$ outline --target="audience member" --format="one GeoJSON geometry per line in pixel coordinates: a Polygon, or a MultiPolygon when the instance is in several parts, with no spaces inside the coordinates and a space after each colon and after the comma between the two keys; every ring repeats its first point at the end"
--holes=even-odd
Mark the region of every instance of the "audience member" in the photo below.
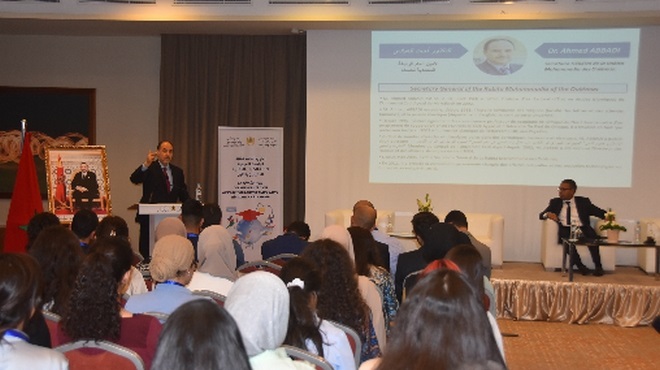
{"type": "Polygon", "coordinates": [[[36,369],[53,370],[68,369],[68,361],[61,353],[29,343],[27,334],[23,331],[24,325],[39,307],[41,282],[41,276],[37,262],[30,256],[23,254],[0,254],[0,367],[4,369],[36,369]]]}
{"type": "Polygon", "coordinates": [[[399,306],[396,297],[392,275],[387,272],[383,267],[377,264],[379,256],[375,248],[375,241],[371,233],[367,230],[361,227],[350,227],[348,230],[351,235],[355,251],[355,258],[356,272],[361,276],[365,276],[377,286],[382,296],[382,307],[386,330],[388,334],[399,306]]]}
{"type": "Polygon", "coordinates": [[[157,312],[169,315],[182,304],[192,300],[202,298],[193,294],[186,286],[190,281],[195,268],[194,253],[192,245],[188,239],[179,235],[168,235],[159,239],[155,244],[149,269],[152,277],[157,284],[151,292],[131,296],[125,306],[128,311],[134,313],[157,312]]]}
{"type": "MultiPolygon", "coordinates": [[[[574,224],[579,227],[585,237],[591,239],[597,238],[597,234],[590,224],[590,215],[603,219],[605,216],[606,211],[593,204],[588,197],[574,196],[578,187],[575,181],[571,179],[565,179],[560,184],[558,188],[559,196],[550,200],[548,206],[540,213],[539,218],[543,220],[548,219],[555,221],[558,225],[558,241],[560,244],[562,238],[569,239],[571,225],[574,224]]],[[[594,276],[601,276],[604,274],[598,245],[588,247],[595,266],[594,276]]],[[[584,276],[590,274],[591,270],[582,263],[580,256],[575,249],[570,257],[572,262],[584,276]]],[[[568,250],[564,244],[564,253],[569,254],[568,250]]]]}
{"type": "Polygon", "coordinates": [[[478,250],[482,257],[482,262],[485,269],[485,276],[490,280],[492,267],[491,262],[491,251],[489,247],[474,237],[468,230],[468,221],[466,216],[461,210],[451,210],[445,217],[444,222],[453,225],[461,232],[467,235],[472,245],[478,250]]]}
{"type": "MultiPolygon", "coordinates": [[[[203,206],[203,213],[204,221],[203,219],[202,229],[212,225],[221,225],[222,215],[222,211],[218,205],[214,203],[208,203],[203,206]]],[[[242,266],[245,262],[244,253],[242,248],[240,244],[232,237],[232,243],[235,251],[236,257],[236,266],[242,266]]]]}
{"type": "MultiPolygon", "coordinates": [[[[453,261],[468,278],[472,284],[477,294],[476,299],[482,301],[484,309],[487,314],[488,320],[492,328],[493,334],[501,353],[503,359],[505,358],[502,337],[494,314],[495,308],[495,298],[493,290],[490,293],[486,291],[486,283],[488,280],[485,276],[485,271],[480,254],[473,245],[461,244],[451,249],[446,255],[446,259],[453,261]]],[[[488,286],[492,287],[488,281],[488,286]]]]}
{"type": "Polygon", "coordinates": [[[155,237],[154,241],[156,242],[163,237],[169,235],[179,235],[187,238],[187,232],[185,226],[179,217],[166,217],[156,226],[155,233],[155,237]]]}
{"type": "MultiPolygon", "coordinates": [[[[474,298],[476,294],[468,279],[458,272],[449,270],[437,270],[420,280],[400,309],[390,342],[381,361],[374,368],[392,370],[403,369],[470,369],[474,368],[505,369],[506,365],[501,355],[491,331],[481,302],[474,298]]],[[[373,368],[365,366],[360,369],[373,368]]]]}
{"type": "Polygon", "coordinates": [[[264,260],[279,254],[288,253],[300,255],[308,243],[311,232],[308,224],[302,221],[295,221],[287,226],[283,234],[278,236],[275,238],[264,242],[261,247],[261,253],[264,260]]]}
{"type": "Polygon", "coordinates": [[[226,296],[236,278],[236,259],[232,239],[229,233],[223,226],[217,225],[213,225],[204,229],[200,234],[198,248],[200,262],[197,271],[194,272],[192,279],[188,285],[188,289],[192,291],[201,290],[207,290],[221,294],[226,296]]]}
{"type": "Polygon", "coordinates": [[[54,214],[49,212],[43,212],[35,215],[31,218],[27,226],[28,241],[26,249],[29,253],[30,248],[34,241],[42,230],[51,226],[60,225],[60,221],[58,217],[54,214]]]}
{"type": "MultiPolygon", "coordinates": [[[[118,216],[106,216],[100,222],[96,230],[96,235],[98,238],[117,237],[122,238],[130,242],[128,225],[124,219],[118,216]]],[[[142,256],[134,251],[131,269],[130,282],[125,291],[119,293],[123,296],[129,296],[146,293],[148,290],[142,272],[135,267],[137,265],[142,261],[142,256]]]]}
{"type": "Polygon", "coordinates": [[[289,291],[290,301],[290,310],[288,328],[284,343],[290,345],[301,348],[325,358],[332,366],[334,370],[355,370],[355,360],[349,343],[345,333],[326,320],[319,319],[316,313],[316,308],[321,285],[321,276],[309,263],[298,256],[288,261],[283,267],[279,275],[286,285],[289,291]]]}
{"type": "Polygon", "coordinates": [[[29,252],[39,264],[45,286],[42,293],[41,299],[44,308],[62,316],[66,309],[70,294],[73,289],[83,255],[78,239],[73,232],[64,226],[58,225],[44,229],[35,240],[29,252]]]}
{"type": "Polygon", "coordinates": [[[191,242],[195,251],[195,260],[198,260],[197,246],[200,230],[201,232],[203,221],[203,204],[199,201],[191,198],[186,200],[182,204],[180,217],[186,229],[186,236],[191,242]]]}
{"type": "MultiPolygon", "coordinates": [[[[396,270],[398,263],[398,258],[400,254],[404,253],[405,249],[399,240],[395,238],[390,236],[385,232],[376,227],[371,231],[373,236],[376,241],[384,243],[388,245],[390,273],[395,277],[396,270]]],[[[367,200],[360,200],[355,203],[354,208],[361,206],[369,206],[375,210],[374,204],[367,200]]]]}
{"type": "Polygon", "coordinates": [[[95,231],[99,223],[98,215],[89,209],[83,208],[76,212],[72,220],[71,229],[79,239],[81,248],[86,255],[89,251],[89,247],[95,236],[95,231]]]}
{"type": "Polygon", "coordinates": [[[221,370],[225,369],[238,370],[251,370],[249,360],[237,325],[231,315],[224,309],[213,302],[206,300],[195,300],[184,304],[173,312],[164,325],[151,369],[156,370],[183,370],[190,369],[221,370]]]}
{"type": "MultiPolygon", "coordinates": [[[[351,218],[351,227],[360,227],[368,231],[370,234],[375,228],[377,213],[374,208],[366,206],[357,206],[353,208],[353,214],[351,218]]],[[[374,240],[374,246],[378,255],[378,259],[375,261],[377,265],[383,267],[386,271],[390,272],[390,255],[388,245],[384,243],[376,241],[374,240]]]]}
{"type": "MultiPolygon", "coordinates": [[[[421,249],[418,249],[400,254],[395,275],[395,290],[398,301],[402,304],[403,283],[406,277],[410,274],[418,271],[424,268],[427,263],[423,258],[421,249]]],[[[424,243],[422,236],[427,229],[432,225],[439,222],[439,220],[437,216],[431,212],[425,212],[420,212],[414,215],[411,221],[413,232],[419,245],[423,245],[424,243]]]]}
{"type": "Polygon", "coordinates": [[[141,357],[145,364],[145,368],[150,368],[161,329],[161,325],[156,318],[146,315],[134,315],[122,308],[119,302],[119,293],[129,281],[133,252],[128,241],[121,238],[98,238],[92,246],[91,251],[84,259],[68,304],[68,310],[63,316],[58,334],[61,342],[83,340],[108,340],[133,350],[141,357]]]}
{"type": "Polygon", "coordinates": [[[255,271],[240,277],[233,285],[227,297],[225,307],[237,323],[253,370],[294,369],[315,369],[309,363],[290,360],[283,348],[279,348],[283,344],[287,331],[289,316],[289,294],[283,282],[274,274],[263,271],[255,271]]]}
{"type": "Polygon", "coordinates": [[[321,287],[318,294],[317,313],[321,319],[331,320],[350,327],[358,333],[362,342],[361,355],[361,362],[380,356],[381,352],[369,309],[359,289],[353,262],[344,246],[331,239],[321,239],[311,243],[300,256],[311,264],[321,275],[321,287]]]}

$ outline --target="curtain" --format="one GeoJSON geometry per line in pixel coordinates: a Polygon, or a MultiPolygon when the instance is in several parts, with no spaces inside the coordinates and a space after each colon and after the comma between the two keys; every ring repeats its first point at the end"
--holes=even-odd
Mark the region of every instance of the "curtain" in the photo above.
{"type": "MultiPolygon", "coordinates": [[[[170,140],[174,147],[174,162],[183,167],[191,197],[198,182],[202,185],[204,202],[218,202],[218,126],[247,127],[283,127],[284,143],[283,205],[285,225],[295,220],[304,220],[305,200],[306,81],[306,37],[302,35],[271,36],[195,35],[163,35],[161,49],[159,140],[170,140]]],[[[220,177],[226,169],[220,169],[220,177]]]]}

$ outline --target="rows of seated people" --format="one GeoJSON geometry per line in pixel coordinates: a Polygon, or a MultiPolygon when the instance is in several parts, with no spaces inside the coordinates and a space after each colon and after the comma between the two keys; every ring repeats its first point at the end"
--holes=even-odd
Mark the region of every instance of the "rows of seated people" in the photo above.
{"type": "Polygon", "coordinates": [[[459,230],[426,211],[414,216],[412,226],[422,248],[403,254],[374,239],[375,210],[372,205],[357,203],[351,228],[328,226],[314,242],[309,242],[309,228],[303,221],[291,224],[280,239],[263,245],[264,259],[286,252],[288,257],[275,271],[241,272],[233,239],[227,230],[219,224],[205,225],[192,243],[180,218],[166,218],[158,226],[146,281],[136,266],[141,260],[132,250],[126,221],[116,216],[105,217],[100,223],[82,209],[70,229],[60,225],[58,218],[49,213],[37,214],[28,225],[28,255],[0,255],[0,334],[0,362],[12,368],[64,369],[69,366],[66,356],[49,348],[76,341],[110,341],[135,352],[147,369],[314,369],[315,357],[335,370],[353,369],[403,369],[506,368],[501,336],[491,310],[493,303],[487,292],[487,272],[480,253],[459,230]],[[292,359],[292,346],[310,354],[308,361],[292,359]],[[61,318],[56,325],[47,325],[42,312],[61,318]],[[215,300],[200,292],[212,292],[215,300]]]}

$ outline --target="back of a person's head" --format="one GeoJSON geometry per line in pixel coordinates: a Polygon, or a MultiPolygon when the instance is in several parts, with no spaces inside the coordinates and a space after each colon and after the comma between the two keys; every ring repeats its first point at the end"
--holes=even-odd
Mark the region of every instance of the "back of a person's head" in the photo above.
{"type": "Polygon", "coordinates": [[[226,310],[209,300],[200,299],[188,302],[177,308],[167,319],[160,336],[154,360],[151,369],[156,370],[174,370],[195,369],[222,370],[220,369],[250,370],[249,361],[238,326],[232,317],[226,310]]]}
{"type": "Polygon", "coordinates": [[[102,219],[96,229],[96,238],[111,237],[119,237],[127,239],[129,238],[129,229],[127,224],[125,220],[118,216],[107,216],[102,219]]]}
{"type": "Polygon", "coordinates": [[[291,223],[286,227],[286,233],[292,233],[305,240],[308,240],[311,234],[311,231],[309,225],[303,221],[295,221],[291,223]]]}
{"type": "Polygon", "coordinates": [[[370,230],[374,228],[376,221],[377,215],[377,211],[372,207],[362,205],[353,208],[353,214],[351,219],[353,226],[358,226],[370,230]]]}
{"type": "Polygon", "coordinates": [[[188,227],[195,227],[199,226],[203,218],[203,205],[197,200],[190,198],[183,202],[181,209],[181,217],[184,224],[188,227]]]}
{"type": "Polygon", "coordinates": [[[452,225],[441,222],[432,225],[424,232],[421,234],[425,244],[421,248],[423,258],[428,262],[438,259],[442,259],[450,249],[459,244],[470,244],[469,236],[459,231],[452,225]]]}
{"type": "Polygon", "coordinates": [[[434,213],[426,211],[422,211],[424,212],[419,212],[414,215],[411,222],[413,228],[413,232],[421,238],[423,238],[423,235],[428,228],[432,225],[439,222],[438,217],[434,213]]]}
{"type": "Polygon", "coordinates": [[[76,212],[72,220],[71,229],[76,235],[80,239],[88,238],[96,229],[99,223],[97,215],[92,211],[88,209],[81,209],[76,212]]]}
{"type": "Polygon", "coordinates": [[[192,266],[194,259],[194,249],[191,242],[185,237],[178,235],[168,235],[161,238],[155,243],[152,255],[152,259],[149,268],[152,277],[155,281],[160,282],[176,278],[182,275],[192,266]]]}
{"type": "Polygon", "coordinates": [[[483,278],[485,274],[485,268],[482,262],[483,260],[481,255],[474,246],[467,244],[461,244],[450,249],[445,258],[454,262],[466,275],[470,280],[473,285],[479,292],[483,293],[483,278]]]}
{"type": "Polygon", "coordinates": [[[202,210],[203,212],[203,217],[204,220],[201,228],[205,228],[212,225],[220,225],[222,217],[222,211],[218,204],[214,203],[205,203],[202,210]]]}
{"type": "Polygon", "coordinates": [[[131,267],[132,251],[129,242],[122,238],[111,237],[95,239],[90,252],[84,259],[77,277],[75,287],[71,293],[67,310],[62,318],[62,329],[72,340],[85,339],[119,339],[121,318],[118,297],[120,287],[131,267]]]}
{"type": "Polygon", "coordinates": [[[467,278],[462,273],[451,270],[440,269],[432,272],[417,283],[397,314],[397,322],[388,341],[388,348],[378,369],[415,369],[419,368],[440,369],[455,369],[472,364],[486,364],[493,361],[504,366],[504,362],[494,339],[489,322],[480,302],[475,297],[474,290],[467,278]]]}
{"type": "Polygon", "coordinates": [[[168,235],[178,235],[183,237],[187,236],[186,228],[182,220],[177,217],[166,217],[157,225],[155,230],[154,237],[155,242],[168,235]]]}
{"type": "Polygon", "coordinates": [[[359,275],[369,276],[370,265],[381,265],[380,257],[377,252],[376,247],[376,242],[370,231],[358,226],[354,226],[347,228],[350,234],[353,242],[356,270],[359,275]]]}
{"type": "Polygon", "coordinates": [[[27,321],[32,314],[33,310],[38,307],[40,301],[41,277],[37,262],[30,256],[25,254],[2,253],[0,256],[0,337],[1,339],[7,329],[12,329],[17,328],[20,323],[27,321]]]}
{"type": "Polygon", "coordinates": [[[468,222],[466,216],[462,211],[458,210],[451,210],[445,217],[444,222],[447,223],[454,225],[458,227],[463,227],[467,228],[468,226],[468,222]]]}
{"type": "Polygon", "coordinates": [[[32,217],[28,223],[27,227],[28,241],[27,249],[29,250],[34,241],[42,230],[51,226],[61,225],[59,219],[55,214],[48,212],[43,212],[37,214],[32,217]]]}
{"type": "Polygon", "coordinates": [[[61,225],[55,225],[41,231],[29,250],[29,254],[33,256],[38,263],[45,283],[42,298],[44,303],[53,302],[51,310],[57,313],[63,312],[80,266],[83,256],[79,240],[71,230],[61,225]]]}
{"type": "Polygon", "coordinates": [[[321,277],[317,270],[308,262],[298,256],[290,260],[283,266],[279,276],[286,285],[289,292],[290,300],[290,312],[288,330],[284,343],[290,345],[301,348],[305,348],[306,340],[311,340],[315,345],[320,356],[323,356],[322,338],[315,318],[315,313],[310,306],[310,302],[312,295],[319,291],[321,287],[321,277]]]}

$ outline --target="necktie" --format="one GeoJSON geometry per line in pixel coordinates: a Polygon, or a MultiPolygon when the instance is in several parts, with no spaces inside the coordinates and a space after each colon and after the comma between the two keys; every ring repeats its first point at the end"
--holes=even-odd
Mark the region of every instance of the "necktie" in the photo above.
{"type": "Polygon", "coordinates": [[[510,74],[510,70],[509,67],[501,67],[499,70],[502,75],[506,75],[510,74]]]}
{"type": "Polygon", "coordinates": [[[169,193],[171,190],[171,185],[168,173],[167,174],[167,169],[166,167],[162,167],[163,174],[165,179],[167,190],[169,193]]]}
{"type": "Polygon", "coordinates": [[[570,201],[565,201],[566,207],[567,205],[566,214],[566,222],[567,226],[571,227],[571,205],[570,201]]]}

